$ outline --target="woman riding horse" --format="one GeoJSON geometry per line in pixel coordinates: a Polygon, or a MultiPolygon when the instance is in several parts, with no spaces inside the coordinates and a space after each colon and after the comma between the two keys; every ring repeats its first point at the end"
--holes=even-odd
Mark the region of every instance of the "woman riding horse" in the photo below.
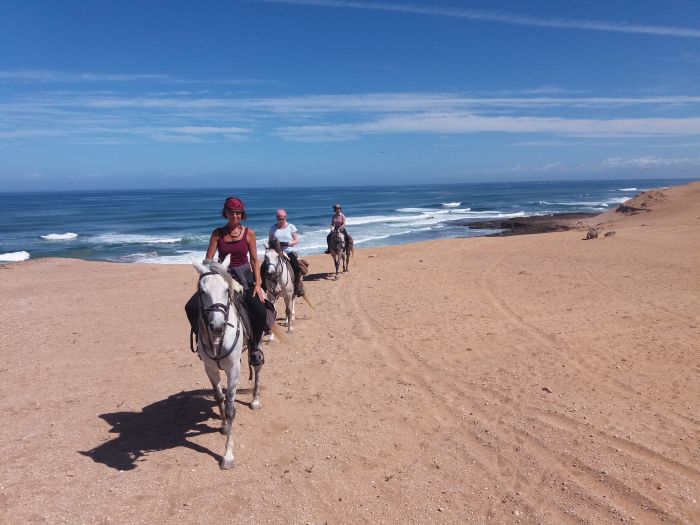
{"type": "Polygon", "coordinates": [[[342,233],[346,236],[346,241],[351,239],[345,228],[346,218],[342,211],[341,204],[336,204],[333,206],[334,214],[331,218],[331,222],[330,224],[331,228],[329,233],[327,236],[327,243],[328,247],[325,253],[328,254],[330,253],[330,248],[331,238],[334,231],[338,231],[342,233]]]}
{"type": "Polygon", "coordinates": [[[287,222],[287,212],[283,209],[278,209],[276,213],[277,222],[270,227],[268,241],[271,245],[273,240],[277,240],[290,261],[294,274],[294,282],[295,294],[300,297],[304,295],[301,271],[297,254],[294,248],[299,243],[299,235],[296,227],[292,224],[287,222]]]}
{"type": "MultiPolygon", "coordinates": [[[[223,261],[227,255],[231,255],[228,272],[244,289],[244,304],[249,317],[252,331],[251,337],[252,348],[249,355],[249,361],[252,366],[263,365],[264,357],[262,350],[258,348],[266,322],[265,296],[261,286],[260,266],[257,257],[256,236],[254,231],[248,227],[244,227],[241,221],[247,217],[243,201],[236,197],[228,197],[225,201],[221,216],[227,219],[227,225],[213,230],[206,254],[206,260],[212,259],[217,251],[219,263],[223,261]]],[[[199,315],[199,304],[196,293],[186,304],[185,309],[193,330],[196,334],[199,315]]]]}

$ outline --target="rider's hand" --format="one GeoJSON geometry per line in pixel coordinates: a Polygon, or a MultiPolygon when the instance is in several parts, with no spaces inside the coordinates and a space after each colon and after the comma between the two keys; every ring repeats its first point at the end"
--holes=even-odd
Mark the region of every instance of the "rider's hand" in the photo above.
{"type": "Polygon", "coordinates": [[[262,302],[264,302],[265,298],[264,293],[260,285],[255,285],[254,291],[253,293],[254,297],[256,297],[262,302]]]}

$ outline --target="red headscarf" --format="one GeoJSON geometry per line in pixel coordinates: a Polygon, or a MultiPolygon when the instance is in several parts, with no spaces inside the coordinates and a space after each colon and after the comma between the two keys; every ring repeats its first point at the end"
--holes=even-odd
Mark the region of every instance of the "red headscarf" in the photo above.
{"type": "Polygon", "coordinates": [[[230,197],[226,199],[224,207],[225,210],[238,211],[245,211],[245,207],[243,201],[236,197],[230,197]]]}

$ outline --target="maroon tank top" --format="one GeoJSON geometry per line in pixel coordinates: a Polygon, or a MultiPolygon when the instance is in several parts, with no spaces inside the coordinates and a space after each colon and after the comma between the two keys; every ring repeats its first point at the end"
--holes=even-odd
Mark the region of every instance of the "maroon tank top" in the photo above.
{"type": "Polygon", "coordinates": [[[248,256],[249,250],[247,242],[247,236],[248,228],[244,227],[242,237],[238,240],[228,242],[224,240],[225,229],[223,227],[220,231],[220,235],[217,243],[217,247],[219,262],[223,261],[227,255],[231,254],[230,265],[232,267],[238,267],[246,265],[249,263],[248,256]]]}

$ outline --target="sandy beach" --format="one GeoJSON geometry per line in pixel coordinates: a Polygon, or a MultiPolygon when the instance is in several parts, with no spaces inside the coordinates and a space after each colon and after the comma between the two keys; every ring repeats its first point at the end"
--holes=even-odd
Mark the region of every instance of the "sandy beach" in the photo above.
{"type": "Polygon", "coordinates": [[[194,289],[197,275],[191,266],[116,264],[45,258],[0,267],[0,458],[0,522],[5,523],[518,523],[699,523],[700,511],[700,182],[639,196],[629,214],[607,212],[570,231],[512,237],[456,239],[358,251],[350,272],[334,282],[330,256],[312,256],[307,290],[314,307],[299,303],[295,333],[267,348],[261,411],[249,411],[250,383],[242,381],[235,427],[236,468],[223,472],[217,463],[223,448],[210,387],[199,359],[190,352],[183,305],[194,289]],[[587,226],[597,226],[600,237],[585,241],[587,226]]]}

